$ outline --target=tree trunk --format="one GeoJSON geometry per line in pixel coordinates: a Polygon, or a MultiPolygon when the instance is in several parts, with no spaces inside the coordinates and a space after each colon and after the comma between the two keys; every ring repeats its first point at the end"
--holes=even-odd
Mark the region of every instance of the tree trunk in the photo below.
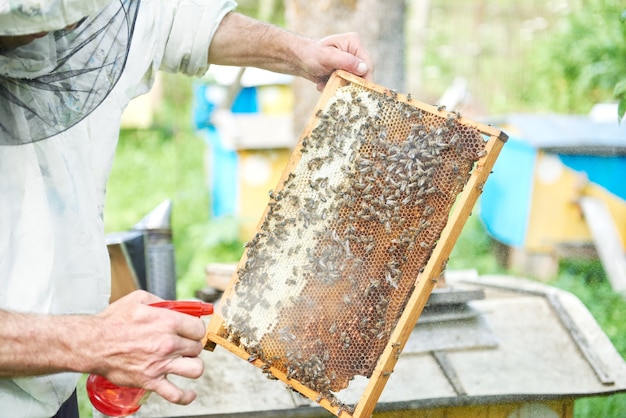
{"type": "MultiPolygon", "coordinates": [[[[323,0],[314,2],[306,0],[285,0],[286,25],[288,29],[299,34],[317,39],[333,34],[345,32],[358,32],[363,40],[372,57],[374,64],[374,82],[403,93],[405,89],[405,7],[404,0],[388,0],[384,2],[376,0],[323,0]]],[[[319,97],[314,84],[307,80],[295,79],[294,88],[296,100],[294,112],[294,127],[297,136],[306,123],[319,97]]]]}

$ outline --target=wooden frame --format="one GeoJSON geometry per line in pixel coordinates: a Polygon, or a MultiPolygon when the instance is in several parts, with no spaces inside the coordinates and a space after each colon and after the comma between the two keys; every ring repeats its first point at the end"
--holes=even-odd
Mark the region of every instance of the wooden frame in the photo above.
{"type": "MultiPolygon", "coordinates": [[[[324,398],[316,391],[289,377],[283,372],[265,364],[260,359],[252,358],[247,351],[224,338],[225,321],[217,312],[212,318],[207,328],[205,349],[212,350],[219,345],[245,360],[258,367],[269,368],[272,375],[303,395],[320,405],[333,414],[350,417],[370,417],[390,375],[393,371],[396,361],[419,317],[438,278],[441,274],[454,245],[481,192],[507,136],[498,129],[460,117],[456,120],[462,124],[474,128],[486,138],[485,151],[473,168],[471,174],[448,217],[448,221],[421,274],[417,277],[414,288],[403,312],[391,334],[389,340],[376,365],[363,394],[351,413],[324,398]]],[[[361,78],[342,71],[336,71],[330,79],[314,111],[315,116],[324,106],[340,87],[353,83],[380,93],[388,94],[389,90],[361,78]]],[[[305,128],[279,183],[282,184],[297,164],[302,151],[302,140],[311,134],[317,120],[313,117],[305,128]]],[[[394,92],[394,97],[430,114],[446,117],[452,114],[439,108],[421,103],[394,92]]],[[[235,272],[223,296],[233,295],[238,277],[235,272]]],[[[246,256],[244,255],[239,265],[243,266],[246,256]]]]}

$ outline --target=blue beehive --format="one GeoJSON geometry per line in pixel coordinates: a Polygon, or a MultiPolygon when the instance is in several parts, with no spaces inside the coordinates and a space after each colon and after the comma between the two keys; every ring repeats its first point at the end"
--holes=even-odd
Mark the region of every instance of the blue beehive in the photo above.
{"type": "Polygon", "coordinates": [[[494,123],[504,127],[511,136],[494,167],[494,172],[485,186],[481,202],[481,217],[489,234],[499,242],[510,248],[526,254],[543,255],[555,259],[569,249],[585,247],[592,244],[592,232],[580,206],[581,198],[590,196],[599,200],[605,205],[623,245],[626,240],[626,125],[619,125],[615,117],[611,121],[601,122],[585,116],[511,114],[500,119],[494,123]]]}

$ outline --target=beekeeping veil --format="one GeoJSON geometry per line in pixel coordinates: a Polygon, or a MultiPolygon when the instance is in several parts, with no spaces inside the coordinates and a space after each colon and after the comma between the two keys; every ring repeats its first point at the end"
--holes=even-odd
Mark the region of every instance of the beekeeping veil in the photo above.
{"type": "Polygon", "coordinates": [[[140,0],[0,0],[0,36],[14,36],[48,32],[47,34],[15,49],[0,50],[0,145],[17,145],[43,140],[70,128],[91,113],[106,97],[119,79],[125,65],[140,0]],[[72,24],[78,24],[72,29],[64,29],[72,24]]]}

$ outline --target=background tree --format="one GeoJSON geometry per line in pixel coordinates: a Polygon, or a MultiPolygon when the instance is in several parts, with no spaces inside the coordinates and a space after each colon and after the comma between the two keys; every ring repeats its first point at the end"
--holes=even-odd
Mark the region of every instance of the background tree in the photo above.
{"type": "Polygon", "coordinates": [[[624,115],[625,105],[626,82],[622,81],[626,76],[626,28],[623,2],[615,0],[586,1],[560,20],[558,27],[546,35],[529,56],[529,68],[533,75],[529,80],[528,88],[522,89],[521,101],[528,103],[534,102],[542,110],[566,113],[587,113],[595,103],[615,100],[616,96],[622,99],[620,117],[624,115]]]}

